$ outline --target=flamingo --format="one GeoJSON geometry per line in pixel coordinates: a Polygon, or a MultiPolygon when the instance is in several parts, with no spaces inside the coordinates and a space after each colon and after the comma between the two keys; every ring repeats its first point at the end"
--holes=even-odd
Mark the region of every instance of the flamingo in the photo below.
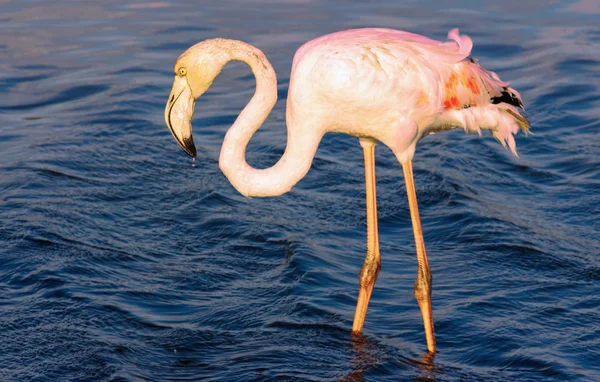
{"type": "Polygon", "coordinates": [[[413,176],[412,163],[417,143],[429,134],[462,127],[467,133],[481,133],[481,129],[486,129],[516,156],[515,134],[520,130],[529,133],[529,121],[519,112],[523,107],[520,95],[493,72],[485,70],[470,55],[473,44],[471,39],[454,29],[448,32],[448,42],[440,42],[412,33],[384,28],[363,28],[342,31],[322,36],[306,43],[297,50],[293,60],[286,108],[287,144],[284,154],[274,166],[266,169],[254,169],[245,161],[245,150],[254,133],[264,122],[277,101],[277,84],[275,71],[261,50],[242,41],[217,38],[198,42],[179,56],[174,65],[175,79],[165,110],[165,121],[175,139],[185,152],[195,158],[196,150],[193,140],[191,122],[195,100],[207,90],[228,62],[234,60],[246,63],[256,77],[256,92],[225,135],[219,159],[220,168],[236,190],[246,197],[278,196],[288,192],[308,172],[323,134],[331,132],[345,133],[359,138],[364,155],[366,189],[367,245],[366,257],[359,276],[359,291],[352,329],[353,333],[361,333],[373,287],[380,271],[380,257],[377,220],[374,149],[378,141],[389,147],[402,166],[415,242],[418,266],[414,295],[421,310],[428,352],[435,353],[436,347],[431,300],[432,278],[424,243],[413,176]]]}

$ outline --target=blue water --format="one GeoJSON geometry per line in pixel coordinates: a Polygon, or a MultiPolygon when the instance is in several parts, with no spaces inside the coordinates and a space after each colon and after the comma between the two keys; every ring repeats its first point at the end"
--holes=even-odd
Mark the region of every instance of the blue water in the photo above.
{"type": "Polygon", "coordinates": [[[600,4],[596,1],[544,2],[496,2],[462,1],[443,4],[433,1],[179,1],[42,1],[2,0],[0,10],[0,381],[112,380],[117,381],[213,380],[486,381],[600,381],[600,4]],[[264,50],[279,76],[280,101],[248,147],[248,161],[259,168],[273,165],[285,149],[285,101],[293,52],[303,43],[328,32],[363,26],[392,27],[443,40],[454,26],[474,39],[473,56],[521,91],[534,135],[516,137],[520,158],[515,158],[488,134],[481,137],[457,131],[431,136],[420,142],[414,162],[416,184],[433,282],[433,307],[439,353],[428,359],[420,312],[412,294],[417,264],[401,167],[386,147],[376,147],[382,269],[371,300],[363,338],[350,335],[358,287],[358,274],[366,251],[363,153],[355,137],[326,135],[308,175],[289,193],[279,198],[247,199],[238,194],[220,172],[217,161],[223,135],[254,92],[254,79],[246,65],[232,63],[197,103],[193,124],[199,154],[195,167],[173,139],[163,121],[163,110],[172,85],[174,60],[185,48],[208,37],[240,38],[264,50]]]}

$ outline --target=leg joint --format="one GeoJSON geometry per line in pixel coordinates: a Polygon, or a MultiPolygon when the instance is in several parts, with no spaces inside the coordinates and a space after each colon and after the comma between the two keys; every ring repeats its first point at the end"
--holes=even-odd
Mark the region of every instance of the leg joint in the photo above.
{"type": "Polygon", "coordinates": [[[432,276],[429,267],[424,267],[419,269],[417,277],[414,284],[414,295],[417,300],[420,301],[424,299],[430,299],[431,295],[432,276]]]}
{"type": "Polygon", "coordinates": [[[381,263],[379,258],[373,258],[367,257],[361,269],[359,278],[359,282],[361,286],[365,286],[369,285],[374,284],[377,278],[381,268],[381,263]]]}

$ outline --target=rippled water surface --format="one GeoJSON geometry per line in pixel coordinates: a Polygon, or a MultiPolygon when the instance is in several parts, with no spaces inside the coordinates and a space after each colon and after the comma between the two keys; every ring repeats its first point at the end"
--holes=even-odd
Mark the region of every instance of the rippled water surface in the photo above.
{"type": "Polygon", "coordinates": [[[441,2],[285,1],[0,1],[0,380],[224,380],[346,380],[385,381],[412,380],[467,381],[600,380],[600,26],[600,6],[597,1],[543,2],[441,2]],[[365,195],[362,151],[355,137],[326,135],[308,174],[290,193],[278,198],[246,199],[234,190],[217,166],[222,137],[254,92],[254,77],[245,65],[231,63],[196,107],[194,130],[199,153],[195,168],[173,139],[163,121],[163,110],[172,85],[174,59],[191,44],[212,37],[240,38],[264,50],[278,74],[280,99],[269,119],[248,146],[248,161],[259,168],[274,164],[285,149],[285,102],[293,53],[302,43],[328,32],[363,26],[393,27],[443,40],[454,26],[474,39],[473,56],[522,92],[534,136],[517,136],[520,158],[513,157],[488,134],[481,137],[457,131],[431,136],[421,141],[413,163],[424,233],[433,274],[433,305],[439,351],[433,359],[427,357],[421,315],[411,292],[416,273],[415,249],[401,168],[387,147],[377,146],[377,165],[382,271],[374,290],[363,337],[353,338],[350,333],[358,288],[358,273],[365,255],[365,195]]]}

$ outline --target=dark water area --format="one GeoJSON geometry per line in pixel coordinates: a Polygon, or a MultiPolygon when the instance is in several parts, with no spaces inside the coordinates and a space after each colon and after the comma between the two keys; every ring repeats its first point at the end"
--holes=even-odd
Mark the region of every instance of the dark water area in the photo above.
{"type": "Polygon", "coordinates": [[[148,380],[281,381],[392,381],[415,380],[462,381],[600,381],[600,3],[592,0],[557,2],[451,2],[273,1],[0,1],[0,381],[148,380]],[[350,335],[358,288],[358,275],[366,250],[365,190],[362,150],[355,137],[326,135],[308,174],[291,192],[280,197],[247,199],[235,191],[217,167],[223,135],[254,92],[254,78],[245,64],[230,64],[195,108],[194,129],[198,158],[195,167],[173,139],[164,123],[163,112],[173,79],[172,66],[177,56],[194,43],[212,37],[242,39],[262,49],[278,73],[280,101],[248,147],[248,162],[257,167],[272,166],[286,149],[285,102],[293,53],[301,44],[324,33],[364,26],[392,27],[444,40],[449,29],[457,27],[474,40],[473,56],[521,92],[534,135],[517,135],[518,159],[486,133],[481,137],[457,131],[429,136],[420,142],[413,164],[426,245],[433,276],[433,304],[438,353],[427,359],[421,314],[412,293],[417,264],[402,170],[390,150],[379,144],[376,151],[382,268],[370,305],[363,338],[350,335]]]}

